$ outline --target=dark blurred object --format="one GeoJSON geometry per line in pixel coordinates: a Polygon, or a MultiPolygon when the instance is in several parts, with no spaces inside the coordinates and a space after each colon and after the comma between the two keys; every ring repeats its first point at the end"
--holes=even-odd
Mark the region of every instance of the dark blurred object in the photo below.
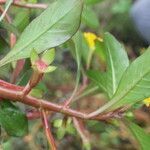
{"type": "Polygon", "coordinates": [[[137,30],[139,33],[149,45],[150,43],[150,0],[137,0],[134,4],[131,9],[131,16],[135,25],[137,30]]]}

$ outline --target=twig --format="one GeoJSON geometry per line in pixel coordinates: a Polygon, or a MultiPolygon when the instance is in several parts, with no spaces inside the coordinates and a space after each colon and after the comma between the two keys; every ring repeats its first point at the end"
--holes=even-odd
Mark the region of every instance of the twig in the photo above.
{"type": "Polygon", "coordinates": [[[78,118],[73,117],[73,121],[74,125],[80,136],[83,142],[84,145],[85,143],[85,145],[90,143],[89,137],[88,133],[85,128],[82,120],[76,119],[78,118]]]}
{"type": "Polygon", "coordinates": [[[30,80],[25,87],[22,92],[23,92],[23,97],[29,94],[32,89],[39,83],[43,76],[43,73],[39,73],[38,71],[34,71],[32,75],[30,80]]]}
{"type": "Polygon", "coordinates": [[[75,101],[80,100],[82,98],[86,96],[91,94],[92,93],[96,92],[99,88],[98,86],[95,86],[91,88],[90,89],[83,93],[79,92],[82,94],[78,95],[75,99],[72,100],[75,101]]]}
{"type": "Polygon", "coordinates": [[[86,76],[83,77],[83,82],[81,86],[77,92],[77,88],[74,93],[75,94],[71,94],[73,95],[68,99],[65,101],[64,106],[65,107],[69,107],[69,106],[71,103],[76,101],[77,99],[73,97],[77,96],[76,97],[80,95],[80,93],[82,93],[87,86],[88,80],[86,76]]]}
{"type": "MultiPolygon", "coordinates": [[[[23,3],[17,2],[19,1],[15,1],[11,4],[18,7],[30,8],[34,8],[45,9],[49,6],[47,4],[43,4],[39,3],[35,4],[23,3]]],[[[0,0],[0,4],[5,4],[6,2],[6,0],[0,0]]]]}
{"type": "Polygon", "coordinates": [[[55,141],[51,132],[48,122],[47,116],[45,110],[41,110],[41,116],[44,128],[47,138],[49,144],[52,150],[56,150],[56,146],[55,141]]]}
{"type": "Polygon", "coordinates": [[[114,118],[118,117],[117,118],[123,114],[125,110],[123,109],[118,109],[114,111],[101,114],[97,116],[94,116],[92,117],[87,114],[84,113],[77,110],[74,110],[70,108],[64,108],[63,105],[60,105],[52,103],[43,99],[38,99],[29,95],[26,95],[22,100],[22,91],[23,87],[18,86],[8,83],[4,81],[0,80],[0,97],[4,99],[8,99],[12,101],[15,101],[20,102],[26,104],[35,108],[43,108],[45,110],[56,112],[58,112],[69,116],[78,118],[83,119],[96,120],[100,120],[102,121],[114,118]]]}
{"type": "Polygon", "coordinates": [[[9,8],[13,1],[14,0],[10,0],[6,2],[8,3],[5,5],[5,9],[3,11],[2,15],[0,17],[0,23],[6,15],[9,8]]]}
{"type": "Polygon", "coordinates": [[[25,59],[20,59],[22,60],[18,60],[12,74],[11,79],[11,83],[16,83],[17,78],[23,69],[23,68],[25,64],[25,59]]]}
{"type": "MultiPolygon", "coordinates": [[[[5,15],[5,19],[6,19],[8,23],[11,23],[11,19],[7,13],[6,11],[5,15]]],[[[0,7],[0,12],[3,13],[4,11],[3,7],[1,5],[0,7]]],[[[0,0],[0,2],[1,2],[1,1],[0,0]]]]}
{"type": "MultiPolygon", "coordinates": [[[[24,66],[25,62],[25,60],[23,59],[19,60],[18,60],[12,74],[11,79],[11,83],[15,83],[17,78],[22,70],[24,66]]],[[[16,42],[16,35],[13,33],[11,33],[10,36],[10,46],[12,49],[15,44],[16,42]]]]}
{"type": "MultiPolygon", "coordinates": [[[[11,83],[15,83],[17,78],[21,72],[24,66],[25,62],[25,60],[23,59],[19,60],[18,60],[12,74],[11,79],[11,83]]],[[[12,49],[15,44],[16,42],[16,35],[13,33],[11,33],[10,36],[10,46],[12,49]]]]}

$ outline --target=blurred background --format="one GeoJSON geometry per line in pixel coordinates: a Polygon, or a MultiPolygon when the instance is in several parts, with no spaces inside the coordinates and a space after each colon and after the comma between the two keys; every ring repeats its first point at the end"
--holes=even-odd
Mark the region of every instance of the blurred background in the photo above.
{"type": "MultiPolygon", "coordinates": [[[[131,60],[133,60],[140,55],[149,44],[150,40],[150,5],[149,0],[85,0],[85,4],[83,12],[80,30],[83,32],[91,32],[102,38],[105,32],[110,32],[122,43],[123,43],[131,60]]],[[[43,80],[38,86],[44,94],[44,97],[50,97],[55,102],[63,101],[71,93],[74,88],[76,75],[76,63],[66,43],[58,47],[56,56],[55,63],[58,68],[53,74],[46,75],[43,80]]],[[[112,120],[108,122],[86,121],[86,126],[88,138],[91,140],[92,150],[132,150],[139,149],[134,139],[127,130],[125,126],[118,120],[112,120]]],[[[11,24],[4,20],[4,21],[0,23],[0,59],[10,50],[8,33],[13,32],[19,37],[19,36],[30,22],[44,10],[42,9],[36,9],[22,8],[14,6],[11,6],[8,12],[11,18],[11,24]]],[[[40,120],[29,121],[30,130],[30,134],[23,138],[10,138],[1,128],[0,142],[3,143],[3,150],[43,150],[48,150],[48,144],[45,137],[40,120]]],[[[54,137],[57,139],[58,149],[61,150],[78,150],[83,149],[82,142],[72,124],[67,120],[69,123],[61,127],[56,126],[58,122],[65,118],[59,114],[51,119],[54,137]]],[[[126,115],[131,119],[136,122],[150,132],[150,110],[142,104],[138,104],[133,107],[138,109],[136,111],[130,110],[126,115]]],[[[88,110],[93,110],[98,106],[104,103],[103,94],[99,93],[99,91],[95,91],[92,94],[82,98],[82,100],[78,101],[76,105],[81,109],[88,112],[88,110]]],[[[16,84],[25,85],[30,77],[31,72],[29,59],[27,60],[23,70],[17,79],[16,84]]],[[[10,64],[0,69],[0,78],[10,82],[11,75],[13,71],[14,64],[10,64]]],[[[22,3],[42,3],[47,4],[52,2],[55,0],[17,0],[22,3]]],[[[93,60],[92,67],[95,68],[99,67],[98,61],[93,60]]],[[[21,109],[25,111],[30,111],[30,107],[25,107],[19,104],[18,104],[21,109]]],[[[91,83],[84,92],[86,92],[92,85],[91,83]]],[[[98,55],[96,52],[94,58],[98,59],[98,55]]]]}

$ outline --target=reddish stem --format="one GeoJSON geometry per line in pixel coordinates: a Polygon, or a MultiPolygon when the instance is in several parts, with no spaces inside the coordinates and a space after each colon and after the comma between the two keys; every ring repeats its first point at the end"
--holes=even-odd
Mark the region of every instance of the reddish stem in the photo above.
{"type": "Polygon", "coordinates": [[[45,110],[42,110],[41,112],[41,116],[43,123],[44,128],[47,138],[49,144],[52,150],[56,150],[56,146],[55,141],[51,132],[51,129],[50,129],[47,117],[45,110]]]}
{"type": "Polygon", "coordinates": [[[43,73],[39,73],[38,71],[34,71],[32,75],[30,80],[25,87],[22,92],[23,92],[23,98],[26,94],[27,96],[33,88],[40,82],[43,76],[43,73]]]}
{"type": "MultiPolygon", "coordinates": [[[[11,23],[11,19],[7,13],[6,11],[5,18],[8,23],[11,23]]],[[[2,6],[1,5],[0,8],[0,12],[2,12],[3,14],[4,10],[2,6]]],[[[1,0],[0,0],[0,4],[1,2],[1,0]]]]}
{"type": "MultiPolygon", "coordinates": [[[[42,3],[33,4],[29,3],[31,4],[27,3],[22,3],[17,1],[17,0],[13,0],[15,1],[11,4],[18,7],[30,8],[34,8],[45,9],[49,6],[46,4],[40,4],[42,3]]],[[[5,4],[6,2],[6,0],[0,0],[0,4],[5,4]]]]}
{"type": "Polygon", "coordinates": [[[64,108],[63,105],[60,105],[52,103],[43,99],[38,99],[34,97],[27,95],[23,98],[22,97],[22,93],[21,89],[23,89],[23,87],[18,86],[8,83],[4,81],[0,80],[0,97],[4,99],[8,99],[12,101],[17,101],[26,104],[30,106],[32,106],[36,108],[42,108],[49,111],[59,112],[69,116],[78,118],[83,119],[96,120],[100,120],[102,121],[107,120],[113,118],[117,118],[121,116],[125,111],[127,109],[118,109],[114,111],[101,114],[97,116],[89,117],[89,115],[84,113],[77,110],[74,110],[70,108],[64,108]]]}
{"type": "Polygon", "coordinates": [[[86,130],[82,120],[76,119],[78,118],[73,117],[73,121],[74,125],[80,136],[84,144],[86,144],[90,142],[88,132],[86,130]]]}
{"type": "Polygon", "coordinates": [[[11,84],[0,79],[0,87],[3,88],[10,89],[14,90],[21,91],[25,88],[24,87],[13,85],[15,84],[11,84]]]}

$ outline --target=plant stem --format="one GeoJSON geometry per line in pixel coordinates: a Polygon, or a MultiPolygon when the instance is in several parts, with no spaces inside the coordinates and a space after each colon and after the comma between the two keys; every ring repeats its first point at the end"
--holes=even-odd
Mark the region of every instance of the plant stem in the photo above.
{"type": "Polygon", "coordinates": [[[125,110],[121,109],[114,110],[114,111],[101,114],[97,116],[94,116],[92,117],[87,114],[84,113],[78,110],[74,110],[70,108],[64,108],[64,106],[62,105],[55,104],[50,102],[43,99],[38,99],[29,95],[25,95],[23,99],[22,93],[23,87],[18,86],[8,83],[4,81],[0,80],[0,97],[3,99],[8,99],[12,101],[15,101],[20,102],[24,104],[26,104],[35,108],[42,108],[45,110],[50,111],[57,112],[73,117],[79,118],[85,120],[83,119],[94,120],[98,120],[102,121],[107,120],[113,118],[115,118],[123,114],[125,110]]]}
{"type": "Polygon", "coordinates": [[[83,144],[91,143],[90,142],[88,132],[86,130],[82,120],[76,119],[78,118],[73,117],[73,122],[75,127],[81,138],[83,142],[83,144]]]}
{"type": "MultiPolygon", "coordinates": [[[[45,9],[49,6],[47,4],[43,4],[39,3],[35,4],[27,3],[21,3],[17,1],[15,1],[11,4],[18,7],[30,8],[34,8],[45,9]]],[[[0,4],[5,4],[6,2],[6,0],[0,0],[0,4]]]]}
{"type": "Polygon", "coordinates": [[[43,123],[43,124],[47,138],[49,144],[52,150],[56,150],[57,149],[56,146],[55,141],[51,132],[48,122],[47,116],[45,110],[41,110],[41,116],[43,123]]]}
{"type": "Polygon", "coordinates": [[[91,88],[81,94],[72,100],[75,101],[76,101],[94,92],[98,90],[99,87],[97,86],[95,86],[91,88]]]}
{"type": "Polygon", "coordinates": [[[27,84],[23,90],[23,98],[26,94],[27,96],[33,88],[40,82],[43,76],[43,73],[39,73],[38,71],[34,71],[29,82],[27,84]]]}

